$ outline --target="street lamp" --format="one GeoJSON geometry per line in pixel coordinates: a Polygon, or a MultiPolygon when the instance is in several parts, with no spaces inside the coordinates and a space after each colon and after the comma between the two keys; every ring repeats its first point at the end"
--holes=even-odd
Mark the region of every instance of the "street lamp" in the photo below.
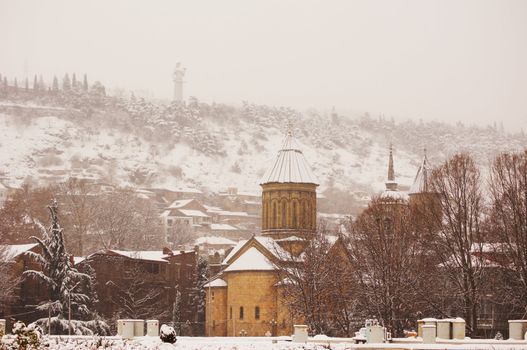
{"type": "Polygon", "coordinates": [[[77,282],[73,287],[68,289],[69,288],[65,287],[68,292],[68,331],[68,335],[71,336],[71,292],[78,286],[80,282],[77,282]]]}

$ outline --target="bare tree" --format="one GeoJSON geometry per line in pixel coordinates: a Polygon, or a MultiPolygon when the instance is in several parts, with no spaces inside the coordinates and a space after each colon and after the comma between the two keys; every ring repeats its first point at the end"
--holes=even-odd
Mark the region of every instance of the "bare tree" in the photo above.
{"type": "Polygon", "coordinates": [[[164,300],[163,295],[164,289],[145,278],[146,274],[139,263],[132,262],[128,265],[119,267],[124,274],[117,280],[111,280],[106,283],[108,287],[112,288],[111,301],[116,307],[116,312],[121,318],[144,319],[163,319],[169,317],[170,313],[164,300]]]}
{"type": "Polygon", "coordinates": [[[458,306],[462,311],[466,321],[469,334],[475,331],[477,326],[478,311],[482,290],[484,268],[482,256],[477,253],[482,251],[484,236],[480,227],[484,206],[482,192],[480,185],[480,173],[474,161],[470,155],[462,153],[455,155],[433,171],[430,184],[433,192],[437,194],[441,210],[436,212],[431,224],[439,229],[432,243],[435,253],[441,263],[442,271],[448,280],[453,300],[453,312],[458,306]]]}
{"type": "Polygon", "coordinates": [[[125,189],[121,189],[108,194],[99,196],[97,203],[97,210],[94,216],[94,223],[93,232],[96,236],[95,245],[94,250],[101,249],[158,249],[166,244],[162,233],[162,229],[158,214],[154,205],[150,200],[137,197],[134,191],[125,189]]]}
{"type": "Polygon", "coordinates": [[[176,219],[174,223],[168,228],[167,237],[168,242],[171,244],[173,249],[177,249],[194,242],[196,236],[191,226],[185,222],[176,219]]]}
{"type": "Polygon", "coordinates": [[[505,294],[508,298],[503,298],[517,310],[521,310],[523,314],[518,316],[524,317],[527,313],[527,149],[522,152],[514,153],[504,153],[496,157],[491,167],[489,186],[492,200],[491,216],[489,222],[492,228],[492,232],[499,243],[494,245],[494,252],[496,257],[506,256],[495,260],[502,266],[503,279],[500,284],[499,292],[501,296],[505,294]]]}
{"type": "MultiPolygon", "coordinates": [[[[292,241],[291,245],[285,243],[281,249],[277,247],[275,254],[280,258],[277,263],[279,275],[282,297],[293,318],[299,317],[303,318],[312,331],[318,334],[341,335],[350,335],[355,314],[355,307],[352,278],[346,249],[337,249],[335,242],[330,242],[327,237],[328,232],[322,222],[315,234],[305,234],[302,241],[292,241]]],[[[340,240],[338,244],[345,244],[340,240]]]]}
{"type": "Polygon", "coordinates": [[[412,328],[414,320],[418,318],[418,314],[426,308],[427,302],[422,296],[428,282],[427,263],[427,252],[422,245],[419,234],[415,229],[414,222],[409,206],[404,203],[392,202],[386,202],[380,199],[374,199],[367,208],[357,219],[353,224],[350,238],[349,249],[355,274],[359,285],[361,307],[367,312],[369,317],[376,317],[397,336],[402,336],[405,329],[412,328]]]}
{"type": "Polygon", "coordinates": [[[68,235],[65,239],[71,253],[80,256],[84,255],[85,251],[85,242],[88,238],[87,236],[90,232],[91,227],[95,216],[97,205],[95,196],[91,193],[88,185],[85,180],[79,180],[75,178],[71,178],[61,186],[61,199],[63,202],[64,211],[66,215],[64,216],[66,220],[65,225],[68,229],[68,235]]]}

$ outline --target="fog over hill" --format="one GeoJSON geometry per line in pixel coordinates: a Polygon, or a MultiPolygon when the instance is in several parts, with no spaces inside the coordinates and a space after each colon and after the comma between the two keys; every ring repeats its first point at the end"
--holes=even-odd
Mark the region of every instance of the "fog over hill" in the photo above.
{"type": "Polygon", "coordinates": [[[184,103],[169,103],[153,102],[134,97],[128,98],[109,97],[92,86],[89,91],[49,92],[34,93],[28,90],[17,93],[0,93],[0,169],[7,184],[18,185],[24,181],[36,181],[42,184],[58,181],[72,176],[136,187],[195,187],[210,191],[217,191],[232,186],[248,191],[259,191],[259,180],[281,145],[288,122],[294,124],[294,134],[314,172],[320,181],[320,193],[332,189],[373,194],[382,189],[386,174],[389,144],[393,142],[396,177],[402,189],[411,185],[426,146],[430,161],[436,165],[449,155],[462,150],[472,153],[484,170],[493,155],[500,151],[521,149],[527,146],[527,139],[522,130],[507,134],[499,124],[486,127],[410,120],[402,122],[363,113],[344,115],[338,112],[297,111],[289,108],[260,105],[244,102],[239,106],[200,103],[195,97],[184,103]]]}

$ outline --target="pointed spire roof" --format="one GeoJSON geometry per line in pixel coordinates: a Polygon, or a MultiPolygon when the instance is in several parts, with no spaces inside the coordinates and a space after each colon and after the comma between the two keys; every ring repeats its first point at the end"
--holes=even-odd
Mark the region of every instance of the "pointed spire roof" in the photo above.
{"type": "Polygon", "coordinates": [[[393,157],[393,147],[390,143],[389,154],[388,175],[387,180],[385,183],[386,186],[386,190],[397,191],[397,183],[395,180],[394,164],[393,157]]]}
{"type": "Polygon", "coordinates": [[[422,163],[418,169],[418,170],[413,183],[408,193],[410,194],[427,193],[429,192],[428,184],[429,184],[428,178],[429,174],[429,166],[426,151],[426,147],[424,150],[424,154],[422,163]]]}
{"type": "Polygon", "coordinates": [[[274,183],[311,183],[317,185],[319,184],[308,163],[294,138],[291,126],[289,126],[285,139],[274,163],[265,173],[260,182],[261,184],[274,183]]]}

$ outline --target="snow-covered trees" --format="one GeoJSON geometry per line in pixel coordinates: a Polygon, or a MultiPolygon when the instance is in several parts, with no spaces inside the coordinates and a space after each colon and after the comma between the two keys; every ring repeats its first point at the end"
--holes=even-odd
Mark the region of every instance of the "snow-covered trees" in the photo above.
{"type": "Polygon", "coordinates": [[[455,155],[433,171],[430,183],[432,191],[437,194],[441,209],[434,218],[433,226],[438,228],[438,233],[432,243],[434,252],[440,261],[442,273],[451,284],[450,293],[454,302],[458,302],[463,312],[469,333],[476,329],[480,302],[482,294],[482,285],[484,281],[484,271],[483,258],[481,254],[485,237],[480,224],[483,220],[484,208],[483,195],[481,187],[480,173],[473,159],[470,155],[462,153],[455,155]]]}
{"type": "MultiPolygon", "coordinates": [[[[204,286],[207,282],[209,274],[209,268],[207,260],[203,257],[199,257],[196,266],[195,274],[194,279],[194,284],[191,295],[191,302],[196,311],[196,320],[199,325],[204,325],[205,321],[205,312],[206,292],[204,286]]],[[[204,330],[201,326],[200,330],[200,334],[204,333],[204,330]]]]}
{"type": "Polygon", "coordinates": [[[179,286],[176,286],[175,294],[175,299],[172,306],[172,325],[176,331],[176,334],[181,335],[181,320],[182,322],[181,316],[182,296],[180,291],[179,290],[179,286]]]}
{"type": "Polygon", "coordinates": [[[496,261],[502,268],[501,272],[502,276],[498,286],[499,299],[503,300],[504,294],[508,303],[512,304],[515,309],[520,311],[524,318],[527,311],[527,150],[515,153],[504,153],[496,157],[491,167],[489,186],[491,195],[490,227],[495,243],[490,245],[490,251],[500,257],[496,261]]]}
{"type": "MultiPolygon", "coordinates": [[[[33,278],[41,282],[49,287],[50,300],[36,307],[40,310],[51,310],[51,312],[60,321],[68,318],[68,314],[71,310],[73,317],[80,319],[93,316],[87,305],[90,300],[91,296],[86,293],[84,286],[91,284],[91,280],[90,276],[79,272],[75,269],[65,248],[64,235],[58,220],[58,207],[55,200],[48,208],[50,212],[51,220],[51,227],[47,229],[40,225],[42,238],[34,237],[32,238],[37,241],[40,253],[29,252],[27,253],[34,261],[40,265],[41,270],[25,270],[23,276],[26,278],[33,278]]],[[[54,332],[60,332],[64,329],[55,329],[54,332]]]]}
{"type": "Polygon", "coordinates": [[[10,252],[7,246],[0,246],[0,310],[4,310],[5,305],[12,303],[15,296],[15,291],[18,287],[20,282],[20,278],[12,274],[10,256],[10,252]]]}

